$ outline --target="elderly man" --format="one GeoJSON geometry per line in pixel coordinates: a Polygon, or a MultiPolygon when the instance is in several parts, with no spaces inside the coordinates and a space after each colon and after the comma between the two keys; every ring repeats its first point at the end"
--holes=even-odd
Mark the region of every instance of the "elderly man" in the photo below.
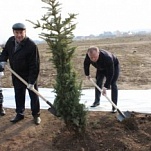
{"type": "MultiPolygon", "coordinates": [[[[115,105],[117,105],[118,94],[118,90],[117,85],[116,83],[119,76],[119,62],[117,58],[111,53],[105,50],[99,50],[99,48],[97,47],[90,47],[87,52],[84,62],[84,70],[85,74],[88,79],[91,78],[90,71],[89,72],[90,65],[94,66],[96,69],[96,84],[101,88],[102,88],[102,94],[105,95],[106,95],[106,90],[111,88],[111,98],[115,105]],[[106,79],[104,86],[103,83],[103,81],[105,77],[106,79]]],[[[92,106],[90,107],[95,107],[99,105],[100,105],[100,99],[101,93],[96,87],[95,89],[95,100],[92,106]]],[[[116,110],[112,105],[112,113],[115,113],[116,111],[116,110]]]]}
{"type": "Polygon", "coordinates": [[[40,116],[40,105],[38,96],[33,92],[30,90],[34,88],[38,90],[37,84],[37,80],[39,73],[39,64],[40,66],[39,54],[38,49],[36,45],[31,39],[26,36],[26,28],[24,24],[20,23],[17,23],[12,26],[12,28],[14,36],[10,37],[6,43],[4,48],[1,54],[0,59],[1,64],[4,66],[4,62],[8,62],[6,61],[9,60],[10,65],[13,70],[26,81],[29,82],[28,87],[22,83],[19,79],[12,75],[12,80],[14,87],[15,96],[16,108],[16,114],[15,118],[11,119],[11,122],[15,123],[23,119],[24,119],[25,102],[25,98],[26,88],[28,88],[29,95],[31,100],[31,109],[35,124],[40,124],[41,121],[40,116]]]}

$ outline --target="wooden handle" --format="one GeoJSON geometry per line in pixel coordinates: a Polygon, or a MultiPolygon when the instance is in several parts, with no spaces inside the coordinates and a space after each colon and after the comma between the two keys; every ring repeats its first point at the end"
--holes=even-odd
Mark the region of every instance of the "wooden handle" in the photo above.
{"type": "MultiPolygon", "coordinates": [[[[5,67],[13,74],[21,81],[27,86],[28,86],[28,83],[20,76],[6,64],[5,67]]],[[[45,99],[36,89],[31,89],[31,91],[32,91],[44,100],[45,102],[51,106],[53,106],[50,102],[45,99]],[[48,103],[48,102],[49,102],[50,103],[48,103]]]]}
{"type": "MultiPolygon", "coordinates": [[[[101,92],[102,92],[102,89],[94,82],[92,78],[90,78],[90,80],[97,89],[101,92]]],[[[114,106],[114,108],[118,109],[116,105],[109,99],[107,95],[105,95],[103,96],[107,98],[106,99],[114,106]]]]}

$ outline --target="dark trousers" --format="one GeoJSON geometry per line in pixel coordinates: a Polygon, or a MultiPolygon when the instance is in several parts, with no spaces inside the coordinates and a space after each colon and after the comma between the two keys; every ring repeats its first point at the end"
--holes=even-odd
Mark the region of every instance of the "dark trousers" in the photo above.
{"type": "MultiPolygon", "coordinates": [[[[113,78],[111,82],[111,95],[112,103],[113,101],[115,105],[117,105],[118,95],[118,90],[116,82],[117,84],[117,80],[119,76],[119,65],[117,65],[114,69],[114,74],[113,78]]],[[[102,87],[103,81],[106,76],[106,75],[105,73],[98,70],[96,74],[96,83],[101,89],[102,87]]],[[[95,103],[101,102],[100,101],[101,93],[96,87],[95,89],[95,103]]]]}
{"type": "Polygon", "coordinates": [[[3,96],[2,89],[0,89],[0,104],[3,104],[3,96]]]}
{"type": "MultiPolygon", "coordinates": [[[[27,87],[15,88],[14,86],[15,95],[16,109],[16,113],[19,114],[24,115],[25,105],[26,88],[27,87]]],[[[31,107],[32,115],[35,116],[39,116],[40,114],[40,106],[39,97],[32,91],[28,89],[28,91],[31,101],[30,103],[31,107]]],[[[34,86],[36,90],[38,90],[37,85],[34,86]]]]}

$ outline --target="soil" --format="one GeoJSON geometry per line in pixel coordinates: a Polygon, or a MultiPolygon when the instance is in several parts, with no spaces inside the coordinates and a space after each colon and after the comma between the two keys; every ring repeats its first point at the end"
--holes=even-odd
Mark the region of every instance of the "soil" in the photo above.
{"type": "MultiPolygon", "coordinates": [[[[6,116],[0,116],[0,151],[75,151],[151,151],[151,114],[131,113],[131,117],[119,122],[116,115],[109,112],[88,112],[87,121],[86,134],[78,136],[68,131],[63,121],[60,119],[52,115],[49,111],[41,109],[41,117],[42,121],[40,125],[35,125],[29,108],[25,110],[25,119],[15,124],[10,123],[10,119],[15,116],[15,109],[5,108],[6,112],[6,116]]],[[[79,83],[82,79],[82,88],[92,88],[93,86],[90,81],[86,80],[83,71],[83,61],[87,48],[92,45],[95,45],[112,52],[119,58],[121,69],[120,78],[119,76],[118,85],[119,89],[150,89],[151,77],[151,35],[146,36],[124,37],[111,39],[91,40],[76,41],[71,45],[77,46],[73,59],[73,66],[77,72],[79,83]]],[[[56,72],[52,64],[49,60],[51,58],[51,54],[47,48],[47,44],[38,44],[41,60],[41,68],[38,82],[40,87],[48,88],[52,87],[55,80],[56,72]]],[[[2,79],[2,87],[12,87],[10,72],[5,69],[5,75],[2,79]]],[[[91,67],[91,75],[95,78],[95,69],[91,67]]]]}

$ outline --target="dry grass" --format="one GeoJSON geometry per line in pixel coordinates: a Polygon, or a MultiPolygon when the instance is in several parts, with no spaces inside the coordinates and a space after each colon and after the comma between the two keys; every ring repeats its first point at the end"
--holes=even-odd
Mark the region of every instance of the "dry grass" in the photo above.
{"type": "MultiPolygon", "coordinates": [[[[84,74],[83,67],[83,63],[88,46],[89,47],[93,45],[97,46],[102,49],[105,49],[112,52],[113,53],[119,58],[121,70],[119,79],[118,81],[119,89],[149,89],[150,87],[149,83],[151,83],[151,60],[150,62],[151,54],[151,36],[138,36],[134,37],[125,37],[110,39],[91,40],[75,41],[72,45],[77,47],[72,60],[74,69],[77,73],[79,82],[82,81],[82,87],[85,88],[89,88],[93,86],[90,81],[87,81],[84,74]]],[[[41,68],[39,78],[39,87],[53,87],[53,85],[55,81],[56,71],[51,61],[50,60],[52,55],[46,44],[40,44],[39,46],[38,44],[40,54],[41,64],[41,68]]],[[[2,86],[5,87],[12,87],[11,79],[9,71],[5,70],[5,76],[2,81],[2,86]]],[[[96,78],[95,77],[95,70],[92,66],[90,69],[92,77],[96,78]]]]}

